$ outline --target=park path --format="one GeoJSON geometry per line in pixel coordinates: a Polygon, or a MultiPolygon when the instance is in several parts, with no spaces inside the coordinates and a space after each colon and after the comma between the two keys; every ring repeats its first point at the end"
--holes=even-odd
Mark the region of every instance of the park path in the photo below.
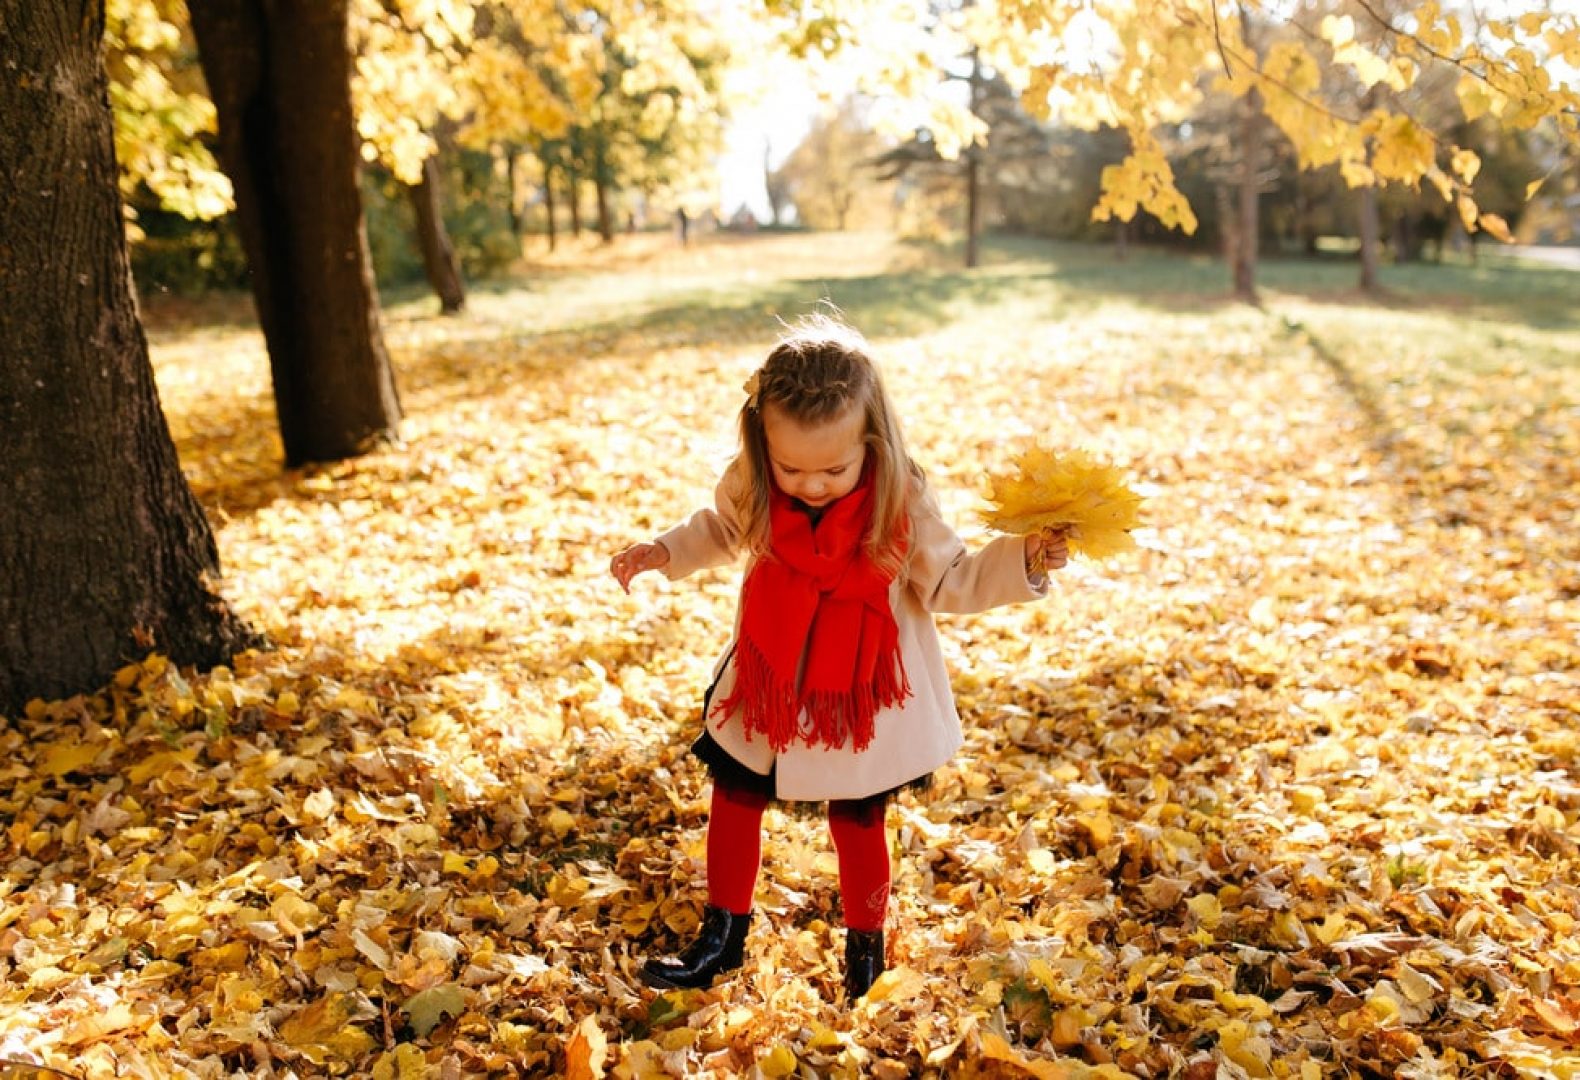
{"type": "Polygon", "coordinates": [[[1564,269],[1580,271],[1580,246],[1556,246],[1512,245],[1499,250],[1501,254],[1542,263],[1564,269]]]}

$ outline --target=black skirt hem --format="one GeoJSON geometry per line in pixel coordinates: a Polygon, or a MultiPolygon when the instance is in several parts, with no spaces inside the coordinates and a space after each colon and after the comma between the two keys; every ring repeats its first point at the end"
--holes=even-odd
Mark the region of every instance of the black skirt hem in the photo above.
{"type": "MultiPolygon", "coordinates": [[[[733,758],[705,727],[691,746],[691,751],[706,767],[713,781],[721,786],[762,796],[773,802],[815,805],[829,800],[801,800],[781,799],[777,794],[777,764],[766,774],[757,773],[733,758]]],[[[885,802],[902,791],[927,789],[931,786],[933,774],[929,772],[907,782],[863,798],[850,800],[831,800],[845,802],[885,802]]]]}

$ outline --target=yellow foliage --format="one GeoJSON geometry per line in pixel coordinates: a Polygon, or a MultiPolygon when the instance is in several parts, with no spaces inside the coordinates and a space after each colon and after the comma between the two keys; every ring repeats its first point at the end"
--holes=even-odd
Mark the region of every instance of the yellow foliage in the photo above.
{"type": "Polygon", "coordinates": [[[1361,127],[1372,139],[1373,151],[1371,165],[1384,178],[1415,184],[1435,165],[1436,145],[1431,135],[1409,115],[1379,112],[1365,122],[1361,127]]]}
{"type": "Polygon", "coordinates": [[[1016,472],[991,478],[988,496],[991,508],[982,512],[982,519],[990,528],[1013,535],[1027,535],[1047,528],[1066,532],[1071,552],[1098,560],[1135,547],[1130,531],[1139,525],[1142,499],[1125,484],[1123,471],[1079,449],[1062,453],[1035,444],[1014,458],[1016,472]]]}
{"type": "MultiPolygon", "coordinates": [[[[283,472],[266,424],[267,373],[257,329],[152,327],[156,369],[185,470],[215,517],[231,595],[277,644],[212,674],[150,663],[92,695],[30,706],[0,724],[0,842],[13,873],[0,882],[0,1041],[65,1073],[158,1072],[213,1059],[305,1075],[590,1074],[600,1031],[606,1076],[745,1075],[774,1046],[795,1056],[798,1074],[1106,1077],[1262,1069],[1279,1076],[1407,1072],[1417,1029],[1445,1074],[1571,1068],[1580,984],[1573,911],[1547,883],[1575,881],[1576,643],[1570,483],[1580,438],[1563,405],[1578,398],[1572,331],[1460,302],[1401,294],[1384,308],[1283,294],[1277,303],[1320,326],[1325,356],[1277,319],[1122,290],[1086,304],[1107,255],[1061,248],[1059,269],[992,266],[1013,305],[952,302],[947,324],[884,331],[884,371],[940,493],[957,513],[1030,400],[1055,402],[1071,430],[1095,430],[1170,487],[1145,513],[1160,542],[1118,579],[1074,574],[1053,601],[941,622],[966,742],[927,793],[905,793],[893,806],[892,974],[869,1007],[839,1008],[838,871],[821,816],[771,813],[758,913],[742,971],[711,989],[655,996],[638,985],[639,964],[697,932],[708,780],[684,751],[737,595],[728,572],[626,598],[602,576],[610,548],[681,517],[707,494],[745,372],[739,313],[809,281],[909,298],[966,276],[884,269],[915,252],[872,235],[629,242],[651,277],[551,273],[494,294],[487,318],[442,321],[391,310],[390,343],[423,378],[408,389],[413,438],[344,465],[283,472]],[[1382,444],[1361,420],[1357,393],[1400,435],[1382,444]],[[1303,1031],[1331,1032],[1314,1064],[1303,1031]],[[654,335],[651,311],[685,312],[654,335]]],[[[1181,263],[1137,253],[1123,276],[1178,272],[1181,263]]]]}
{"type": "Polygon", "coordinates": [[[207,146],[216,129],[216,111],[194,71],[196,66],[182,57],[190,47],[182,18],[167,0],[109,0],[105,8],[105,64],[110,77],[109,96],[115,124],[115,144],[121,192],[131,196],[143,183],[158,196],[164,208],[190,218],[211,219],[225,214],[232,206],[233,188],[207,146]]]}

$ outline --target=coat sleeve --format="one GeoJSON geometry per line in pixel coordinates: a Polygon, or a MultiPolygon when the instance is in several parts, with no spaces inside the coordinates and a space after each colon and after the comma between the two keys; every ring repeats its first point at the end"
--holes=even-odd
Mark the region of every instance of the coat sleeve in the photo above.
{"type": "Polygon", "coordinates": [[[734,500],[745,487],[743,467],[736,461],[726,471],[716,486],[714,507],[699,509],[685,521],[656,538],[670,552],[670,560],[663,571],[670,580],[677,580],[699,571],[732,562],[738,553],[742,537],[734,500]]]}
{"type": "Polygon", "coordinates": [[[911,504],[912,547],[908,565],[908,587],[914,591],[924,609],[930,612],[973,613],[1004,605],[1038,599],[1046,595],[1049,583],[1045,574],[1027,575],[1022,537],[1000,536],[973,553],[969,551],[956,533],[944,520],[933,493],[919,482],[913,489],[911,504]]]}

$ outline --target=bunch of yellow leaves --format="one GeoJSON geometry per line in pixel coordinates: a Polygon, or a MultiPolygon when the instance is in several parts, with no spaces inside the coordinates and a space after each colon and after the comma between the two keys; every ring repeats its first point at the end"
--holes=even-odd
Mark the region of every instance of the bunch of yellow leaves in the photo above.
{"type": "Polygon", "coordinates": [[[1135,547],[1129,531],[1138,525],[1141,497],[1125,484],[1122,470],[1081,449],[1060,453],[1036,443],[1014,458],[1015,474],[990,477],[989,508],[981,512],[982,521],[991,528],[1012,535],[1026,535],[1048,529],[1065,533],[1071,553],[1097,560],[1135,547]]]}

